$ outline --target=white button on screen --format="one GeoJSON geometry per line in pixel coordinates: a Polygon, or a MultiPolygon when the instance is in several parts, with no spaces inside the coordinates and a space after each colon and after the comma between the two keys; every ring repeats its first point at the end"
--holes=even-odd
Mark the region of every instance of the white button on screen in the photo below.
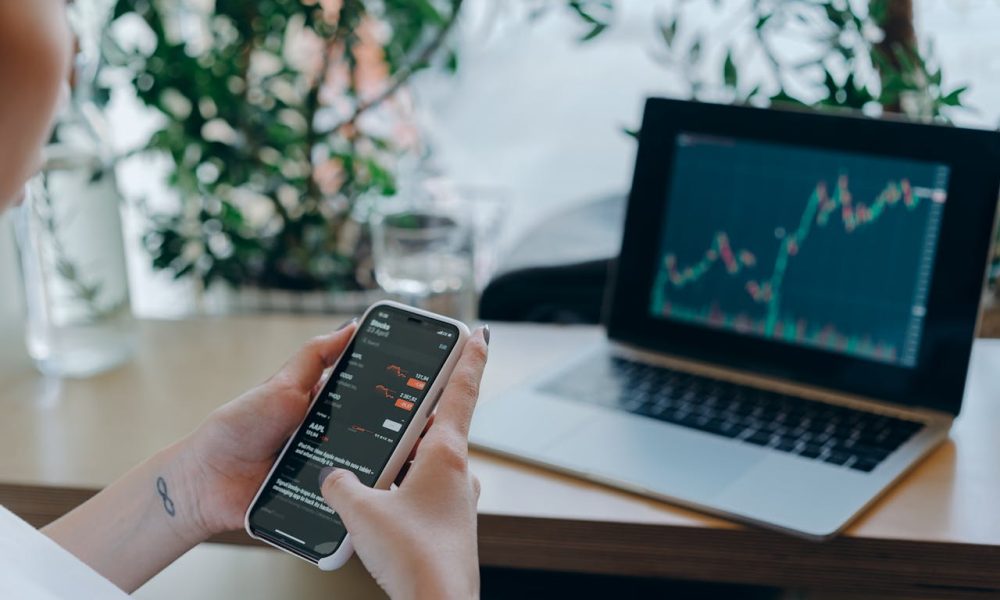
{"type": "Polygon", "coordinates": [[[399,432],[403,424],[387,419],[383,423],[383,427],[395,432],[399,432]]]}

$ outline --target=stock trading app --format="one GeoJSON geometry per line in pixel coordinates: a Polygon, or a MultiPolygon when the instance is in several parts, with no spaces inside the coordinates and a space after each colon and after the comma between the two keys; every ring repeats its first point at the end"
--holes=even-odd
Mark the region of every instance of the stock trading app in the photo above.
{"type": "Polygon", "coordinates": [[[947,165],[830,150],[682,133],[677,140],[669,201],[649,308],[654,316],[836,352],[873,361],[912,367],[916,365],[949,175],[947,165]]]}
{"type": "Polygon", "coordinates": [[[365,485],[373,486],[456,343],[459,333],[453,325],[413,315],[392,307],[379,306],[369,314],[333,372],[261,495],[250,517],[250,523],[256,534],[281,542],[313,560],[330,555],[338,548],[346,533],[340,518],[323,500],[318,481],[320,470],[328,466],[351,469],[365,485]]]}

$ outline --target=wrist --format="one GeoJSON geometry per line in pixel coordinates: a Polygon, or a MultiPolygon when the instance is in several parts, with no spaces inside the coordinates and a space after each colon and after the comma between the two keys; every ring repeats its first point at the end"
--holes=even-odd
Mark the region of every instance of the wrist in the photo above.
{"type": "Polygon", "coordinates": [[[150,484],[156,510],[164,516],[177,535],[186,542],[194,545],[204,541],[216,533],[203,513],[200,499],[204,497],[206,481],[203,476],[198,462],[189,450],[187,437],[162,450],[153,461],[159,465],[155,468],[150,484]]]}
{"type": "MultiPolygon", "coordinates": [[[[407,578],[405,589],[400,593],[389,593],[392,598],[398,600],[420,600],[430,598],[449,600],[467,600],[479,597],[480,587],[478,568],[463,569],[464,560],[457,560],[446,564],[433,565],[425,563],[417,566],[411,571],[412,576],[407,578]]],[[[478,559],[474,564],[478,565],[478,559]]]]}
{"type": "Polygon", "coordinates": [[[182,554],[205,539],[208,531],[203,527],[189,470],[185,465],[184,451],[178,443],[158,452],[77,508],[45,527],[45,534],[122,589],[130,592],[136,589],[182,554]]]}

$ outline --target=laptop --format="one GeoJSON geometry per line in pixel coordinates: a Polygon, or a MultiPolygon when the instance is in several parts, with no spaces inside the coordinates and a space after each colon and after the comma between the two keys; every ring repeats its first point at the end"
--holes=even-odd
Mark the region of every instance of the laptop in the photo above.
{"type": "Polygon", "coordinates": [[[621,250],[608,287],[603,320],[607,339],[521,387],[480,404],[470,437],[476,447],[684,506],[817,539],[830,538],[946,438],[961,405],[995,222],[1000,178],[1000,133],[860,118],[650,99],[646,104],[621,250]]]}

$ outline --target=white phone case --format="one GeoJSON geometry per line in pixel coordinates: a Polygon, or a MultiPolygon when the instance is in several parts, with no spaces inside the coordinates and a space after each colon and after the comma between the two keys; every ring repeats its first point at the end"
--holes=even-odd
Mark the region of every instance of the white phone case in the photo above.
{"type": "MultiPolygon", "coordinates": [[[[390,306],[417,315],[445,322],[455,326],[459,332],[457,341],[398,443],[375,484],[375,489],[388,489],[396,478],[434,410],[470,335],[470,330],[463,322],[393,301],[379,301],[368,308],[357,323],[363,323],[372,311],[381,306],[390,306]]],[[[349,532],[335,552],[317,562],[289,550],[267,539],[255,535],[251,529],[249,519],[252,511],[271,476],[284,457],[296,435],[305,422],[305,416],[272,466],[250,504],[245,515],[245,528],[250,537],[264,542],[318,566],[321,570],[332,571],[344,565],[354,552],[349,532]]],[[[312,400],[306,414],[310,411],[325,387],[326,379],[319,385],[317,394],[312,400]]],[[[334,369],[343,358],[343,354],[333,365],[334,369]]],[[[356,331],[351,341],[358,335],[356,331]]],[[[334,371],[330,369],[327,377],[334,371]]]]}

